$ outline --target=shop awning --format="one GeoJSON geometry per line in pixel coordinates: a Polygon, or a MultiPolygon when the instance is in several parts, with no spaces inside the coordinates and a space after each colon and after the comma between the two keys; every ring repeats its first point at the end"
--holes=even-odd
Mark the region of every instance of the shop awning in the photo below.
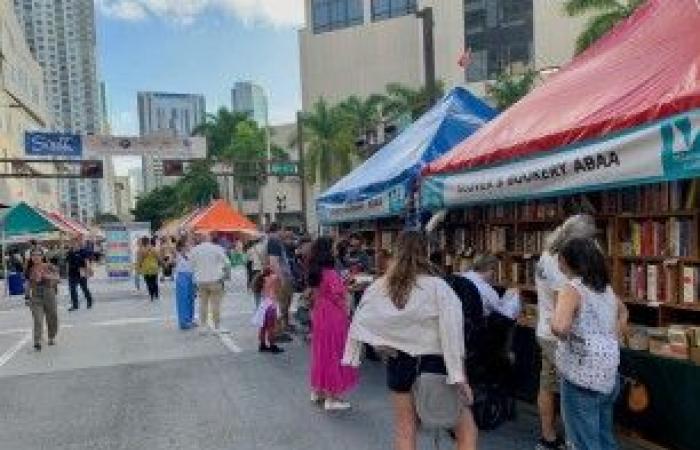
{"type": "Polygon", "coordinates": [[[234,209],[230,204],[223,200],[214,200],[208,207],[203,210],[186,224],[186,227],[196,231],[219,232],[240,232],[250,234],[257,234],[256,225],[245,216],[234,209]]]}
{"type": "Polygon", "coordinates": [[[472,134],[498,114],[494,109],[462,88],[455,88],[434,107],[383,148],[321,195],[317,201],[317,209],[322,223],[333,223],[367,218],[400,215],[406,207],[406,199],[410,194],[416,179],[426,164],[432,161],[472,134]]]}
{"type": "Polygon", "coordinates": [[[700,6],[696,0],[650,0],[632,16],[557,73],[548,78],[546,82],[446,155],[433,163],[426,170],[426,174],[450,173],[535,155],[539,153],[599,138],[700,107],[700,6]]]}
{"type": "Polygon", "coordinates": [[[24,202],[20,202],[10,208],[0,211],[0,226],[4,239],[7,239],[16,236],[21,236],[34,235],[59,231],[59,229],[52,222],[39,212],[24,202]]]}
{"type": "Polygon", "coordinates": [[[422,187],[422,205],[430,209],[498,200],[516,200],[700,176],[700,8],[694,0],[663,1],[650,0],[631,17],[534,91],[426,169],[422,187]]]}

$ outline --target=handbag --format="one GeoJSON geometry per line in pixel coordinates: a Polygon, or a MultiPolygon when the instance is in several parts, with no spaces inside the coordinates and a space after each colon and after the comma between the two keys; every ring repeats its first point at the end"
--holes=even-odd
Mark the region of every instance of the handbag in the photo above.
{"type": "Polygon", "coordinates": [[[416,381],[413,387],[413,392],[416,410],[417,414],[423,427],[440,430],[453,428],[457,425],[462,411],[462,407],[456,385],[447,384],[447,375],[428,373],[419,373],[416,381]]]}

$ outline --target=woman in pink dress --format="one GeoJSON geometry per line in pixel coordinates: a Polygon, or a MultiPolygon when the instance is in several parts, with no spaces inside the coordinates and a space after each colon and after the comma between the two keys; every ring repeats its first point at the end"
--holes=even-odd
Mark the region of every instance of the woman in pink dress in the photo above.
{"type": "Polygon", "coordinates": [[[336,271],[332,239],[328,237],[321,237],[314,242],[311,251],[308,278],[309,287],[314,288],[312,318],[312,346],[310,368],[311,401],[315,403],[324,402],[324,408],[328,411],[349,409],[351,404],[343,399],[344,395],[357,385],[359,377],[357,369],[341,365],[342,358],[350,324],[347,292],[340,274],[336,271]]]}

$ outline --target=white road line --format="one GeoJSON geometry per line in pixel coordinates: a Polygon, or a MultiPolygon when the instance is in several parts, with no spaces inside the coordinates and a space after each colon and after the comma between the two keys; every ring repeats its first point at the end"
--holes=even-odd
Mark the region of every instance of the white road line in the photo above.
{"type": "Polygon", "coordinates": [[[159,322],[163,320],[160,318],[152,318],[129,318],[117,319],[93,323],[89,325],[94,326],[120,326],[134,324],[139,324],[159,322]]]}
{"type": "MultiPolygon", "coordinates": [[[[28,328],[22,328],[20,329],[11,329],[0,331],[0,336],[7,335],[17,334],[30,333],[32,330],[28,328]]],[[[70,324],[60,324],[59,328],[62,329],[67,329],[72,328],[76,325],[70,324]]]]}
{"type": "Polygon", "coordinates": [[[31,334],[27,333],[24,337],[13,346],[0,356],[0,367],[4,366],[8,362],[13,358],[18,351],[31,340],[31,334]]]}
{"type": "Polygon", "coordinates": [[[219,334],[219,337],[221,341],[226,348],[233,353],[241,353],[242,349],[238,346],[228,334],[219,334]]]}

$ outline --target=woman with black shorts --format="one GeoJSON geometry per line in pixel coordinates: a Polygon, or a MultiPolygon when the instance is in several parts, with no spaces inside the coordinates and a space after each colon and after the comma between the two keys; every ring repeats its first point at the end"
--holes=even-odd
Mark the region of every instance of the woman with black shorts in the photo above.
{"type": "MultiPolygon", "coordinates": [[[[367,289],[353,319],[345,351],[344,364],[359,366],[363,343],[372,345],[387,356],[387,384],[392,393],[396,450],[416,450],[417,420],[412,389],[419,373],[437,373],[447,375],[448,384],[456,384],[462,397],[471,403],[472,393],[467,381],[464,368],[464,336],[461,303],[448,284],[435,274],[428,257],[426,240],[422,233],[415,231],[405,231],[398,237],[394,256],[386,274],[367,289]]],[[[455,430],[458,450],[476,450],[476,442],[471,413],[467,407],[463,412],[455,430]]]]}

